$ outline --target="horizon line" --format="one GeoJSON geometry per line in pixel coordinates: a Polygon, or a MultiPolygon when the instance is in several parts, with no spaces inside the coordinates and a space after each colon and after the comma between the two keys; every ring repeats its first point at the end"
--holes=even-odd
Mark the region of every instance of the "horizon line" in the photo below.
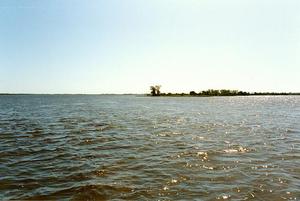
{"type": "MultiPolygon", "coordinates": [[[[147,95],[151,93],[5,93],[7,92],[3,93],[0,92],[0,96],[7,95],[147,95]]],[[[240,91],[249,93],[253,95],[256,93],[261,93],[272,94],[270,93],[279,94],[292,94],[290,95],[300,94],[300,92],[275,92],[259,91],[255,91],[251,92],[247,91],[237,90],[240,91]]],[[[186,92],[160,92],[163,94],[169,94],[167,93],[176,94],[189,94],[189,92],[185,93],[186,92]]]]}

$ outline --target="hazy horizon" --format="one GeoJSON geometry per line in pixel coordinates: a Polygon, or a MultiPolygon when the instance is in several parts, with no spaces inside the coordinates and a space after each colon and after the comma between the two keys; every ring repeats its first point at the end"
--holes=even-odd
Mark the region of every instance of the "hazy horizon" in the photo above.
{"type": "Polygon", "coordinates": [[[130,0],[126,1],[118,0],[105,1],[93,0],[87,2],[76,0],[27,1],[3,0],[0,5],[0,93],[68,94],[142,94],[149,93],[149,85],[162,84],[162,92],[178,93],[211,89],[233,89],[251,92],[300,92],[299,66],[300,38],[300,2],[296,0],[200,0],[158,0],[148,1],[130,0]]]}

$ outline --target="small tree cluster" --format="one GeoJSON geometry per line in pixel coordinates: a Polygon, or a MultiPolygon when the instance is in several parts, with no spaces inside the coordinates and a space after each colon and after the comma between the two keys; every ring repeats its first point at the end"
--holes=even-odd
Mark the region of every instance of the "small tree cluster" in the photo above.
{"type": "Polygon", "coordinates": [[[199,93],[197,93],[193,91],[190,92],[190,95],[195,96],[225,96],[229,96],[246,95],[250,95],[250,93],[236,90],[230,90],[224,89],[220,90],[208,89],[210,90],[202,91],[199,93]]]}
{"type": "Polygon", "coordinates": [[[151,94],[153,96],[160,96],[160,91],[161,85],[156,85],[154,86],[150,86],[151,94]]]}

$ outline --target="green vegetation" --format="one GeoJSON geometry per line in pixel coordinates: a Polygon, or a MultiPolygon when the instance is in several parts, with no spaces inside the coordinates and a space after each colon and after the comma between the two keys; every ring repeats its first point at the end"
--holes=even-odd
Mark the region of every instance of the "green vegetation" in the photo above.
{"type": "Polygon", "coordinates": [[[190,95],[197,96],[238,96],[236,95],[243,96],[250,95],[250,93],[236,90],[229,90],[225,89],[219,90],[209,89],[209,90],[198,92],[200,93],[194,93],[194,91],[190,92],[190,95]]]}
{"type": "Polygon", "coordinates": [[[300,93],[288,93],[284,92],[280,93],[274,92],[253,92],[253,93],[235,90],[221,89],[222,90],[209,89],[205,91],[202,91],[198,93],[194,91],[190,91],[190,93],[189,94],[183,93],[162,93],[160,92],[161,86],[159,85],[155,85],[157,86],[152,86],[150,87],[151,93],[150,95],[153,96],[199,96],[203,97],[210,96],[246,96],[257,95],[255,96],[264,95],[262,96],[271,95],[271,96],[278,95],[300,95],[300,93]]]}

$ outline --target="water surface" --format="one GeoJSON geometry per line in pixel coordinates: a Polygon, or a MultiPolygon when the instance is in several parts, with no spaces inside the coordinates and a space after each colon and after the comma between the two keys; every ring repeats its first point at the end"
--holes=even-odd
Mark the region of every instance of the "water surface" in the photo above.
{"type": "Polygon", "coordinates": [[[23,95],[21,96],[0,96],[0,200],[7,200],[124,200],[300,200],[300,96],[206,97],[158,97],[83,95],[23,95]]]}

